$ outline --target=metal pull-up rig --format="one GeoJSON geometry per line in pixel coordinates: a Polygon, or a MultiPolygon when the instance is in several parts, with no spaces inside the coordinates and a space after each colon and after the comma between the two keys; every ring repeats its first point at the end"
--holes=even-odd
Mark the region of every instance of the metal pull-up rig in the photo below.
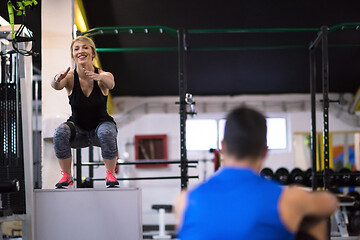
{"type": "MultiPolygon", "coordinates": [[[[360,44],[354,43],[350,44],[348,43],[328,44],[328,34],[334,32],[345,30],[360,30],[360,22],[353,23],[342,23],[331,27],[323,26],[320,28],[252,28],[222,29],[178,29],[162,26],[137,26],[101,27],[93,28],[81,34],[89,37],[106,34],[128,34],[143,33],[148,34],[153,33],[162,34],[166,34],[170,36],[177,37],[177,46],[165,47],[149,47],[127,48],[98,48],[97,52],[125,52],[148,51],[178,51],[178,57],[179,106],[180,120],[180,144],[181,176],[181,188],[186,188],[188,184],[188,175],[187,171],[188,167],[186,144],[186,121],[188,113],[186,109],[188,104],[186,101],[187,87],[186,69],[187,63],[187,53],[191,51],[227,51],[250,50],[306,49],[309,49],[310,59],[310,74],[311,114],[311,154],[313,173],[315,175],[317,166],[316,161],[316,96],[315,54],[314,53],[317,46],[322,42],[322,86],[323,97],[322,101],[323,111],[323,121],[324,163],[323,179],[325,188],[328,188],[329,178],[329,104],[331,101],[328,96],[329,90],[328,48],[356,47],[360,47],[360,44]],[[216,34],[235,34],[264,33],[268,34],[283,33],[298,33],[301,32],[312,32],[317,34],[316,40],[310,43],[287,45],[265,45],[243,46],[239,45],[235,46],[189,46],[186,40],[187,35],[195,34],[199,35],[216,34]]],[[[312,186],[314,190],[319,186],[313,176],[313,181],[312,186]]]]}

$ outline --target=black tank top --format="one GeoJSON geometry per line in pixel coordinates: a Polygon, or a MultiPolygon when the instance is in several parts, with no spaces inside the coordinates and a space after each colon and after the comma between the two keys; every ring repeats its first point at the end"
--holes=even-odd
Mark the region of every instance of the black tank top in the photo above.
{"type": "MultiPolygon", "coordinates": [[[[81,128],[85,130],[94,130],[102,122],[107,121],[111,121],[115,123],[113,119],[107,112],[107,96],[104,96],[99,86],[98,85],[97,81],[93,81],[93,87],[92,91],[88,97],[85,96],[81,88],[78,75],[75,68],[74,71],[74,81],[72,93],[68,96],[69,100],[69,104],[71,105],[72,114],[68,121],[72,121],[76,124],[81,128]]],[[[98,69],[95,67],[95,73],[98,73],[98,69]]]]}

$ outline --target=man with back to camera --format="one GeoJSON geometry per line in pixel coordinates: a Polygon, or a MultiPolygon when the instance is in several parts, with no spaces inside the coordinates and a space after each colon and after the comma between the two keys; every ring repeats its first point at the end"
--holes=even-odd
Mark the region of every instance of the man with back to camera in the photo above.
{"type": "Polygon", "coordinates": [[[308,239],[329,239],[327,228],[327,219],[338,207],[338,200],[333,194],[326,192],[311,192],[295,186],[283,187],[272,181],[267,180],[259,175],[260,170],[267,154],[266,134],[267,130],[265,117],[257,111],[242,107],[234,110],[227,116],[224,137],[222,144],[223,160],[223,167],[215,174],[206,181],[188,192],[184,191],[178,197],[175,206],[175,212],[178,218],[178,237],[182,240],[208,240],[247,239],[251,240],[262,239],[272,239],[276,240],[289,239],[295,239],[297,233],[297,238],[308,239]]]}

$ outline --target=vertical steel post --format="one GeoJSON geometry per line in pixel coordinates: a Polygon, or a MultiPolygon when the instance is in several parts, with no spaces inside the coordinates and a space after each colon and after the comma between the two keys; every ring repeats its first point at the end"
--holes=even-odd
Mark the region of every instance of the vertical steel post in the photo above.
{"type": "Polygon", "coordinates": [[[310,82],[311,104],[311,149],[312,171],[312,189],[315,190],[317,189],[317,183],[316,172],[317,168],[316,149],[316,144],[317,140],[316,131],[316,60],[315,49],[310,48],[309,50],[310,58],[310,82]]]}
{"type": "Polygon", "coordinates": [[[81,186],[82,180],[82,166],[81,153],[81,149],[76,149],[76,185],[77,183],[76,187],[79,188],[81,186]]]}
{"type": "MultiPolygon", "coordinates": [[[[89,146],[89,162],[93,162],[94,161],[93,154],[93,148],[94,150],[93,146],[89,146]]],[[[94,176],[94,167],[93,165],[89,165],[89,177],[91,180],[94,176]]]]}
{"type": "Polygon", "coordinates": [[[180,125],[180,157],[181,165],[180,163],[181,173],[181,189],[187,188],[188,182],[188,171],[187,160],[186,137],[186,123],[187,115],[185,97],[187,89],[186,72],[186,50],[185,33],[185,29],[179,29],[178,32],[178,74],[179,82],[179,103],[180,125]]]}
{"type": "Polygon", "coordinates": [[[20,159],[23,155],[22,153],[20,157],[20,149],[22,145],[20,140],[22,132],[21,127],[20,129],[21,119],[20,113],[21,114],[20,110],[21,106],[20,104],[21,100],[20,95],[20,74],[19,65],[20,63],[19,54],[11,54],[10,56],[10,60],[12,67],[10,71],[11,73],[11,80],[15,85],[15,99],[16,105],[15,103],[16,115],[16,150],[16,158],[17,164],[18,166],[22,165],[23,159],[21,162],[20,159]]]}
{"type": "Polygon", "coordinates": [[[323,177],[324,185],[324,189],[328,189],[330,183],[329,170],[329,113],[329,99],[328,95],[329,91],[329,76],[328,53],[328,26],[321,26],[322,36],[322,77],[323,99],[323,140],[324,162],[324,173],[323,177]]]}

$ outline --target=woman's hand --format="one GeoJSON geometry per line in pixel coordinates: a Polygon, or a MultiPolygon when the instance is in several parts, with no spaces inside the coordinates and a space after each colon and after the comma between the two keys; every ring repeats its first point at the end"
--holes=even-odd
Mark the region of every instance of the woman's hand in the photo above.
{"type": "Polygon", "coordinates": [[[96,72],[89,71],[83,68],[83,70],[86,76],[91,80],[97,81],[100,82],[103,87],[110,90],[114,88],[115,84],[113,75],[109,72],[103,72],[99,74],[95,73],[96,72]]]}
{"type": "Polygon", "coordinates": [[[64,79],[67,75],[70,70],[70,67],[68,67],[66,71],[63,71],[55,76],[54,79],[56,83],[58,83],[64,79]]]}
{"type": "Polygon", "coordinates": [[[101,79],[101,78],[100,74],[94,73],[96,72],[89,71],[84,68],[83,69],[83,70],[86,76],[90,78],[91,80],[100,81],[101,79]]]}
{"type": "MultiPolygon", "coordinates": [[[[55,75],[52,81],[51,82],[51,86],[56,90],[60,90],[67,86],[68,85],[68,81],[69,77],[68,74],[70,70],[70,67],[68,67],[66,71],[63,71],[55,75]]],[[[71,90],[66,89],[69,91],[71,90]]]]}

